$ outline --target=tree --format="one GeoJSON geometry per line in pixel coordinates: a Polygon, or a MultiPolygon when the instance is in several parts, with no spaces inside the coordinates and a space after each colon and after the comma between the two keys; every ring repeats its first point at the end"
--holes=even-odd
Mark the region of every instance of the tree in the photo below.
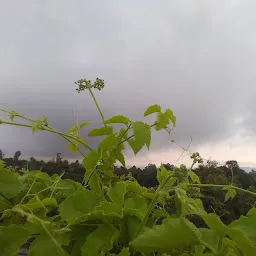
{"type": "Polygon", "coordinates": [[[61,156],[62,153],[57,153],[56,156],[56,162],[61,162],[62,159],[61,156]]]}
{"type": "Polygon", "coordinates": [[[21,151],[16,151],[14,155],[14,161],[17,162],[18,161],[20,156],[21,156],[21,151]]]}
{"type": "Polygon", "coordinates": [[[2,150],[0,150],[0,160],[3,160],[4,156],[4,154],[2,150]]]}
{"type": "Polygon", "coordinates": [[[230,169],[237,168],[239,168],[239,166],[236,160],[228,160],[230,161],[226,161],[225,166],[230,169]]]}

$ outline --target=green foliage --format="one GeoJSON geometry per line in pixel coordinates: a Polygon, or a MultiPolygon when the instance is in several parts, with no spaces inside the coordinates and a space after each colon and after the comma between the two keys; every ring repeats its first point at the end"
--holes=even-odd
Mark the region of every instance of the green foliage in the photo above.
{"type": "Polygon", "coordinates": [[[118,115],[106,120],[92,91],[93,87],[100,90],[104,87],[104,81],[99,79],[93,84],[88,80],[78,80],[78,92],[88,90],[94,101],[102,119],[103,127],[96,128],[89,132],[88,136],[104,136],[96,149],[92,149],[80,136],[80,129],[89,123],[85,122],[75,125],[66,133],[62,133],[49,126],[47,119],[37,120],[26,118],[13,110],[9,112],[11,120],[18,116],[32,124],[27,124],[1,121],[2,124],[17,125],[28,127],[34,130],[40,129],[55,133],[67,140],[72,150],[82,152],[83,158],[83,166],[86,172],[82,183],[63,178],[63,174],[55,174],[51,176],[40,171],[18,172],[11,168],[5,167],[4,163],[0,160],[0,254],[6,256],[14,256],[23,244],[29,241],[29,255],[80,256],[118,255],[123,256],[135,255],[182,256],[201,256],[205,255],[226,256],[252,256],[256,255],[256,211],[253,207],[246,216],[242,216],[228,225],[224,224],[218,215],[206,211],[200,198],[200,189],[207,187],[228,190],[224,201],[236,199],[236,192],[246,193],[256,197],[255,192],[245,190],[231,184],[218,185],[201,183],[199,177],[192,169],[194,163],[202,163],[199,153],[195,153],[191,156],[193,160],[192,167],[188,170],[184,165],[169,170],[162,164],[156,174],[159,185],[154,188],[146,188],[141,186],[132,177],[117,176],[114,172],[114,166],[117,160],[125,166],[125,159],[122,153],[127,142],[136,155],[146,145],[149,149],[151,142],[151,129],[160,130],[165,129],[169,132],[169,124],[176,125],[176,118],[170,108],[162,113],[160,105],[152,105],[144,113],[144,117],[157,112],[156,120],[152,125],[139,121],[134,122],[122,115],[118,115]],[[192,222],[193,217],[198,218],[203,221],[205,227],[199,227],[192,222]],[[126,128],[121,128],[119,132],[114,132],[114,128],[109,124],[124,124],[126,128]],[[85,156],[80,147],[90,150],[85,156]],[[168,205],[172,205],[172,210],[168,209],[168,205]]]}

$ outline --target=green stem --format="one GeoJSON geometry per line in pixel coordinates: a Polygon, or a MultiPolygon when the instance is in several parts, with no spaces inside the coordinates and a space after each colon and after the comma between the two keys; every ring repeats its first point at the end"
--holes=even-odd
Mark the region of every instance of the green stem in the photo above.
{"type": "Polygon", "coordinates": [[[64,174],[63,172],[58,178],[53,185],[52,184],[53,189],[51,193],[50,198],[51,199],[55,191],[57,185],[60,181],[61,179],[64,174]]]}
{"type": "MultiPolygon", "coordinates": [[[[80,153],[84,158],[85,156],[85,155],[77,145],[75,145],[75,143],[69,139],[65,137],[65,135],[67,136],[66,134],[64,135],[59,134],[59,135],[73,145],[80,153]]],[[[39,123],[34,120],[30,118],[28,118],[20,114],[18,114],[17,117],[21,118],[28,121],[32,123],[39,123]]],[[[52,127],[47,124],[48,125],[43,125],[41,126],[46,127],[53,131],[58,132],[57,130],[56,130],[52,127]]],[[[0,111],[10,114],[10,112],[3,109],[0,109],[0,111]]]]}
{"type": "MultiPolygon", "coordinates": [[[[51,132],[59,135],[65,139],[72,143],[68,138],[75,140],[80,143],[85,147],[91,151],[93,150],[90,146],[85,143],[80,139],[71,135],[63,133],[52,128],[47,127],[45,126],[41,126],[43,127],[39,130],[43,130],[51,132]]],[[[9,122],[1,120],[0,123],[1,124],[6,124],[16,126],[32,128],[33,126],[28,124],[24,124],[13,122],[9,122]]],[[[83,154],[81,155],[85,155],[80,150],[79,148],[79,152],[83,154]]]]}
{"type": "Polygon", "coordinates": [[[31,219],[33,219],[37,221],[37,222],[41,224],[42,227],[51,239],[57,248],[58,250],[61,254],[62,255],[66,255],[65,251],[63,250],[61,246],[55,238],[50,232],[46,226],[45,223],[46,222],[42,220],[36,216],[32,214],[26,212],[20,209],[14,209],[16,208],[12,209],[12,211],[16,212],[31,219]]]}
{"type": "Polygon", "coordinates": [[[100,114],[102,121],[104,124],[104,126],[106,126],[105,121],[105,119],[100,107],[98,103],[96,98],[95,97],[93,92],[91,88],[89,88],[89,91],[91,95],[98,110],[100,114]]]}
{"type": "Polygon", "coordinates": [[[183,185],[188,186],[203,187],[219,188],[229,187],[235,189],[235,190],[243,192],[251,195],[256,197],[256,193],[251,191],[247,190],[231,185],[226,185],[210,184],[195,184],[187,183],[183,183],[183,185]]]}
{"type": "Polygon", "coordinates": [[[19,204],[22,204],[24,200],[29,194],[33,186],[36,181],[36,178],[35,178],[32,183],[29,189],[26,194],[21,200],[19,204]]]}
{"type": "Polygon", "coordinates": [[[155,204],[156,203],[161,191],[162,191],[170,179],[171,178],[173,177],[173,174],[172,174],[168,176],[164,182],[160,185],[159,186],[157,189],[153,199],[152,200],[150,205],[145,216],[142,221],[136,235],[136,237],[140,234],[148,219],[153,208],[154,208],[155,204]]]}

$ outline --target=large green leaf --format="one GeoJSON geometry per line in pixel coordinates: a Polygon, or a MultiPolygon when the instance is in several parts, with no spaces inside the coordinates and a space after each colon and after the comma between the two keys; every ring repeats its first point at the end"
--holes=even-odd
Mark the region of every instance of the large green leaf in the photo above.
{"type": "Polygon", "coordinates": [[[113,133],[113,127],[111,126],[103,126],[105,127],[97,128],[96,128],[92,130],[88,133],[88,136],[100,136],[109,135],[113,133]]]}
{"type": "Polygon", "coordinates": [[[155,127],[155,131],[156,129],[157,131],[163,129],[169,125],[171,121],[175,127],[176,123],[176,118],[173,113],[170,109],[168,109],[163,113],[161,113],[161,112],[157,114],[157,123],[155,127]]]}
{"type": "Polygon", "coordinates": [[[90,184],[90,188],[97,194],[101,195],[102,192],[101,187],[101,181],[99,175],[97,173],[93,173],[93,175],[91,177],[89,184],[90,184]]]}
{"type": "Polygon", "coordinates": [[[145,145],[149,148],[149,147],[151,143],[151,130],[149,125],[143,122],[139,121],[135,122],[133,122],[132,126],[134,134],[134,138],[136,139],[132,139],[128,140],[128,142],[132,148],[135,154],[139,152],[141,148],[145,145]]]}
{"type": "Polygon", "coordinates": [[[250,240],[255,247],[256,247],[256,215],[249,215],[248,217],[242,216],[238,219],[232,222],[229,226],[229,228],[236,229],[238,229],[244,233],[250,240]]]}
{"type": "Polygon", "coordinates": [[[200,185],[200,180],[197,174],[194,172],[190,170],[188,171],[188,175],[191,179],[193,183],[199,183],[200,185]]]}
{"type": "Polygon", "coordinates": [[[114,116],[105,121],[105,124],[111,124],[118,123],[128,125],[130,121],[128,117],[121,115],[118,115],[114,116]]]}
{"type": "Polygon", "coordinates": [[[69,179],[64,179],[66,180],[60,180],[57,184],[55,188],[58,192],[59,191],[67,196],[68,196],[79,190],[83,189],[82,185],[79,183],[69,179]]]}
{"type": "Polygon", "coordinates": [[[91,234],[87,236],[86,241],[82,247],[82,256],[92,256],[105,255],[106,252],[112,249],[113,245],[114,242],[118,239],[119,235],[119,231],[114,227],[110,225],[104,224],[100,226],[94,231],[91,234]]]}
{"type": "Polygon", "coordinates": [[[220,239],[216,232],[213,231],[209,229],[203,228],[201,228],[200,231],[202,235],[200,238],[200,241],[209,249],[215,254],[217,254],[218,250],[218,247],[220,239]]]}
{"type": "Polygon", "coordinates": [[[89,173],[93,172],[95,169],[100,159],[100,155],[98,154],[96,150],[91,151],[89,154],[87,154],[83,160],[82,164],[84,168],[85,168],[87,173],[86,176],[89,173]]]}
{"type": "Polygon", "coordinates": [[[140,196],[137,196],[133,198],[128,198],[125,202],[124,209],[125,213],[130,215],[132,216],[136,216],[140,219],[142,220],[145,216],[147,211],[147,200],[140,196]]]}
{"type": "Polygon", "coordinates": [[[102,201],[101,203],[100,201],[100,205],[95,207],[95,211],[97,211],[97,214],[102,215],[105,217],[115,217],[122,218],[123,216],[123,209],[117,205],[111,202],[106,201],[102,201]]]}
{"type": "Polygon", "coordinates": [[[68,256],[68,255],[63,248],[62,245],[67,245],[69,244],[68,233],[62,232],[56,232],[47,225],[47,232],[43,231],[32,243],[29,249],[29,256],[46,256],[44,255],[51,256],[68,256]]]}
{"type": "Polygon", "coordinates": [[[53,198],[45,198],[42,200],[41,200],[37,197],[33,197],[35,198],[30,199],[28,203],[24,204],[20,204],[19,207],[24,210],[30,210],[32,212],[37,210],[41,208],[46,208],[48,206],[53,206],[57,207],[58,206],[57,201],[53,198]]]}
{"type": "Polygon", "coordinates": [[[120,207],[122,206],[124,201],[124,197],[127,191],[126,186],[127,186],[125,182],[121,181],[115,184],[108,193],[108,195],[112,202],[116,204],[116,205],[120,207]]]}
{"type": "Polygon", "coordinates": [[[172,187],[175,182],[176,182],[176,178],[174,177],[172,177],[170,178],[171,175],[173,175],[173,171],[168,170],[163,166],[165,165],[161,164],[160,169],[157,170],[157,179],[160,185],[162,185],[167,179],[167,178],[169,179],[167,183],[165,184],[165,188],[167,188],[172,187]]]}
{"type": "Polygon", "coordinates": [[[204,221],[210,229],[217,233],[219,237],[223,237],[228,234],[227,233],[228,228],[227,227],[220,219],[218,215],[211,213],[207,214],[199,214],[204,221]]]}
{"type": "Polygon", "coordinates": [[[8,169],[0,168],[0,194],[7,198],[11,198],[17,195],[24,189],[25,189],[25,184],[24,184],[18,179],[17,175],[8,169]]]}
{"type": "Polygon", "coordinates": [[[4,226],[0,226],[0,255],[3,256],[12,256],[16,254],[19,250],[22,245],[27,241],[30,235],[28,229],[26,229],[20,226],[15,225],[11,225],[6,227],[4,226]]]}
{"type": "Polygon", "coordinates": [[[181,249],[191,245],[199,241],[201,234],[199,230],[190,222],[184,218],[175,219],[177,218],[168,218],[170,219],[165,219],[161,225],[156,225],[151,229],[149,229],[141,234],[135,239],[130,243],[131,246],[134,250],[142,252],[172,252],[173,249],[181,249]]]}
{"type": "Polygon", "coordinates": [[[176,187],[175,190],[175,197],[176,205],[179,210],[181,215],[183,216],[195,214],[202,215],[206,214],[206,211],[205,211],[201,200],[199,199],[194,199],[187,196],[185,190],[178,187],[176,187]]]}
{"type": "Polygon", "coordinates": [[[0,212],[6,209],[12,208],[12,206],[9,201],[0,195],[0,212]]]}
{"type": "Polygon", "coordinates": [[[238,228],[227,228],[228,234],[228,235],[235,243],[238,248],[247,256],[255,256],[256,254],[256,248],[255,243],[246,236],[246,233],[241,230],[238,228]]]}
{"type": "Polygon", "coordinates": [[[114,135],[116,134],[110,134],[99,143],[98,148],[105,149],[112,149],[117,144],[119,139],[114,135]]]}
{"type": "Polygon", "coordinates": [[[154,105],[149,106],[144,113],[144,116],[146,116],[150,115],[154,113],[161,112],[161,108],[158,104],[154,104],[154,105]]]}
{"type": "Polygon", "coordinates": [[[66,199],[60,204],[59,209],[60,215],[62,218],[70,223],[72,222],[76,222],[78,219],[83,217],[92,212],[99,203],[103,199],[98,195],[96,195],[93,191],[89,190],[83,190],[85,191],[80,191],[76,192],[72,195],[66,199]]]}

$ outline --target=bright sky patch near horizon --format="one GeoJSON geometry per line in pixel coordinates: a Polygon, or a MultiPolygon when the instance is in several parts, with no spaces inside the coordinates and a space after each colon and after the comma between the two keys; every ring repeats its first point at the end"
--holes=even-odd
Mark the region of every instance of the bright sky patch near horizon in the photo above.
{"type": "MultiPolygon", "coordinates": [[[[164,108],[171,108],[177,117],[177,126],[172,137],[178,144],[187,147],[192,136],[191,151],[198,151],[205,158],[220,161],[235,159],[242,166],[256,167],[256,100],[256,77],[254,69],[256,65],[255,31],[256,19],[255,12],[256,4],[252,1],[207,1],[200,0],[190,1],[155,1],[151,0],[131,1],[62,1],[34,1],[30,0],[12,2],[1,1],[0,18],[1,44],[0,51],[0,108],[12,109],[37,119],[47,114],[52,125],[65,132],[73,123],[73,112],[78,113],[79,121],[88,121],[92,123],[91,127],[100,126],[100,118],[89,96],[83,93],[76,94],[74,81],[85,78],[93,80],[97,77],[104,79],[107,84],[103,91],[95,93],[107,117],[117,114],[124,114],[135,120],[140,120],[145,109],[152,104],[159,104],[164,108]]],[[[66,142],[54,135],[42,133],[32,135],[30,130],[14,127],[0,126],[0,148],[8,155],[13,155],[16,150],[21,150],[23,156],[46,157],[54,157],[57,152],[65,152],[63,157],[72,158],[72,154],[65,151],[66,142]]],[[[172,144],[166,133],[154,133],[151,151],[145,150],[135,158],[127,151],[127,157],[130,164],[145,165],[152,163],[168,162],[173,164],[190,162],[189,157],[176,161],[183,150],[172,144]]]]}

